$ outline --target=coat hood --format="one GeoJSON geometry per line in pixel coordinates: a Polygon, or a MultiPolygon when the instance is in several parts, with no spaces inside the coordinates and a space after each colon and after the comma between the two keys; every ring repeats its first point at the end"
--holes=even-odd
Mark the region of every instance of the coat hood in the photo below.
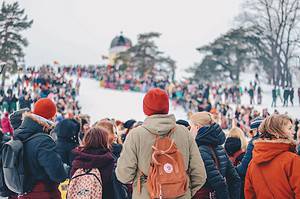
{"type": "Polygon", "coordinates": [[[55,127],[55,124],[53,122],[42,117],[31,113],[25,113],[24,115],[24,119],[20,127],[16,130],[14,134],[15,134],[14,138],[22,140],[24,140],[28,138],[34,134],[39,133],[45,133],[49,134],[51,130],[55,127]]]}
{"type": "Polygon", "coordinates": [[[114,162],[114,159],[112,154],[109,150],[99,149],[87,149],[77,148],[72,151],[75,156],[75,157],[72,163],[72,167],[75,168],[81,168],[85,169],[96,168],[103,168],[114,162]]]}
{"type": "Polygon", "coordinates": [[[155,134],[160,135],[164,135],[168,133],[174,128],[176,127],[176,120],[174,115],[173,114],[167,115],[163,114],[159,114],[157,115],[153,115],[146,118],[142,126],[152,133],[155,134]]]}
{"type": "Polygon", "coordinates": [[[80,123],[74,119],[65,119],[63,120],[57,124],[54,130],[57,136],[57,141],[60,141],[70,143],[74,143],[79,144],[78,137],[80,130],[80,123]]]}
{"type": "Polygon", "coordinates": [[[286,151],[295,152],[295,148],[296,146],[293,141],[287,139],[267,140],[263,139],[259,139],[254,142],[253,159],[252,161],[257,164],[259,164],[269,162],[279,155],[286,151]]]}
{"type": "Polygon", "coordinates": [[[225,140],[225,134],[221,128],[217,123],[215,123],[209,126],[205,126],[199,129],[196,137],[196,141],[198,146],[203,145],[211,145],[215,146],[224,144],[225,140]]]}

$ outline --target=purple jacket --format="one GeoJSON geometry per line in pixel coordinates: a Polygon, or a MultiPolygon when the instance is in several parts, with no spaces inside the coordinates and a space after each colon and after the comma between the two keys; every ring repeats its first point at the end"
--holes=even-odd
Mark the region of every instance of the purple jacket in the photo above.
{"type": "Polygon", "coordinates": [[[72,163],[71,176],[73,176],[76,170],[80,168],[87,169],[98,168],[101,174],[101,177],[103,185],[103,199],[109,199],[114,198],[114,193],[112,181],[112,177],[114,164],[114,159],[112,153],[107,149],[83,149],[77,148],[72,151],[74,153],[75,157],[72,163]]]}

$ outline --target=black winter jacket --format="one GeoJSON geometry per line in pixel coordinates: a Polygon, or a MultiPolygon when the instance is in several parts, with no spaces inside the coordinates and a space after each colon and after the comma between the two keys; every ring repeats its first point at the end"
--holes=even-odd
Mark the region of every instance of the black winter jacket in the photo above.
{"type": "Polygon", "coordinates": [[[78,139],[80,128],[80,123],[73,119],[65,119],[60,122],[57,125],[54,130],[57,136],[57,141],[56,151],[58,152],[62,159],[63,163],[67,164],[70,167],[74,158],[74,154],[71,151],[79,145],[79,139],[78,139]]]}
{"type": "Polygon", "coordinates": [[[225,135],[221,128],[218,124],[213,124],[213,125],[200,128],[196,137],[196,141],[200,151],[203,160],[205,165],[207,175],[207,179],[206,183],[203,187],[211,188],[216,191],[217,199],[239,199],[240,195],[241,187],[241,182],[239,176],[228,157],[222,145],[224,144],[225,140],[225,135]],[[218,169],[213,157],[212,150],[214,151],[219,163],[219,169],[218,169]]]}
{"type": "MultiPolygon", "coordinates": [[[[63,163],[59,155],[55,149],[56,145],[53,139],[49,136],[45,136],[41,135],[34,138],[30,140],[24,144],[24,159],[25,163],[24,165],[26,174],[25,179],[26,183],[24,188],[26,192],[30,192],[37,182],[41,181],[47,184],[60,183],[64,181],[68,177],[63,166],[63,163]]],[[[22,141],[30,137],[35,134],[40,133],[48,133],[52,126],[51,122],[39,116],[32,114],[26,114],[24,119],[19,129],[15,131],[15,139],[18,139],[22,141]]]]}

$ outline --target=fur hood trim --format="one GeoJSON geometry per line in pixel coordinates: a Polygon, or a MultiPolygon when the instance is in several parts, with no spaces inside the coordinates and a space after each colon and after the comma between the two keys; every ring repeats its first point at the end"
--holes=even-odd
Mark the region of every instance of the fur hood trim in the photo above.
{"type": "Polygon", "coordinates": [[[268,139],[264,139],[260,138],[256,140],[252,143],[281,143],[293,145],[296,145],[296,141],[289,139],[274,139],[272,140],[268,139]]]}
{"type": "Polygon", "coordinates": [[[25,113],[23,116],[25,120],[26,117],[31,119],[35,122],[42,126],[44,131],[48,132],[52,130],[55,126],[55,123],[40,116],[32,113],[25,113]]]}

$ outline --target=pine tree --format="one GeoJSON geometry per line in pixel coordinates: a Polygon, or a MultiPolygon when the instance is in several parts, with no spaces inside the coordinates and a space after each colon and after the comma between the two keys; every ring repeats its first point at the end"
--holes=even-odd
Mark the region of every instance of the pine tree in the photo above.
{"type": "Polygon", "coordinates": [[[126,51],[119,54],[116,59],[117,66],[121,69],[126,69],[127,67],[131,67],[136,69],[138,73],[142,75],[146,73],[151,73],[155,67],[157,69],[170,75],[172,80],[176,79],[175,78],[176,62],[171,58],[158,49],[158,47],[153,40],[159,38],[161,34],[156,32],[150,32],[148,33],[139,34],[137,44],[133,45],[131,48],[126,51]]]}
{"type": "Polygon", "coordinates": [[[18,59],[25,57],[24,56],[23,48],[27,46],[28,42],[26,38],[21,34],[21,32],[31,27],[33,20],[29,20],[27,15],[25,14],[25,10],[20,8],[19,3],[15,2],[11,4],[3,2],[0,13],[0,61],[6,63],[2,69],[2,85],[1,83],[2,89],[5,84],[6,72],[11,72],[17,70],[17,63],[18,59]]]}

